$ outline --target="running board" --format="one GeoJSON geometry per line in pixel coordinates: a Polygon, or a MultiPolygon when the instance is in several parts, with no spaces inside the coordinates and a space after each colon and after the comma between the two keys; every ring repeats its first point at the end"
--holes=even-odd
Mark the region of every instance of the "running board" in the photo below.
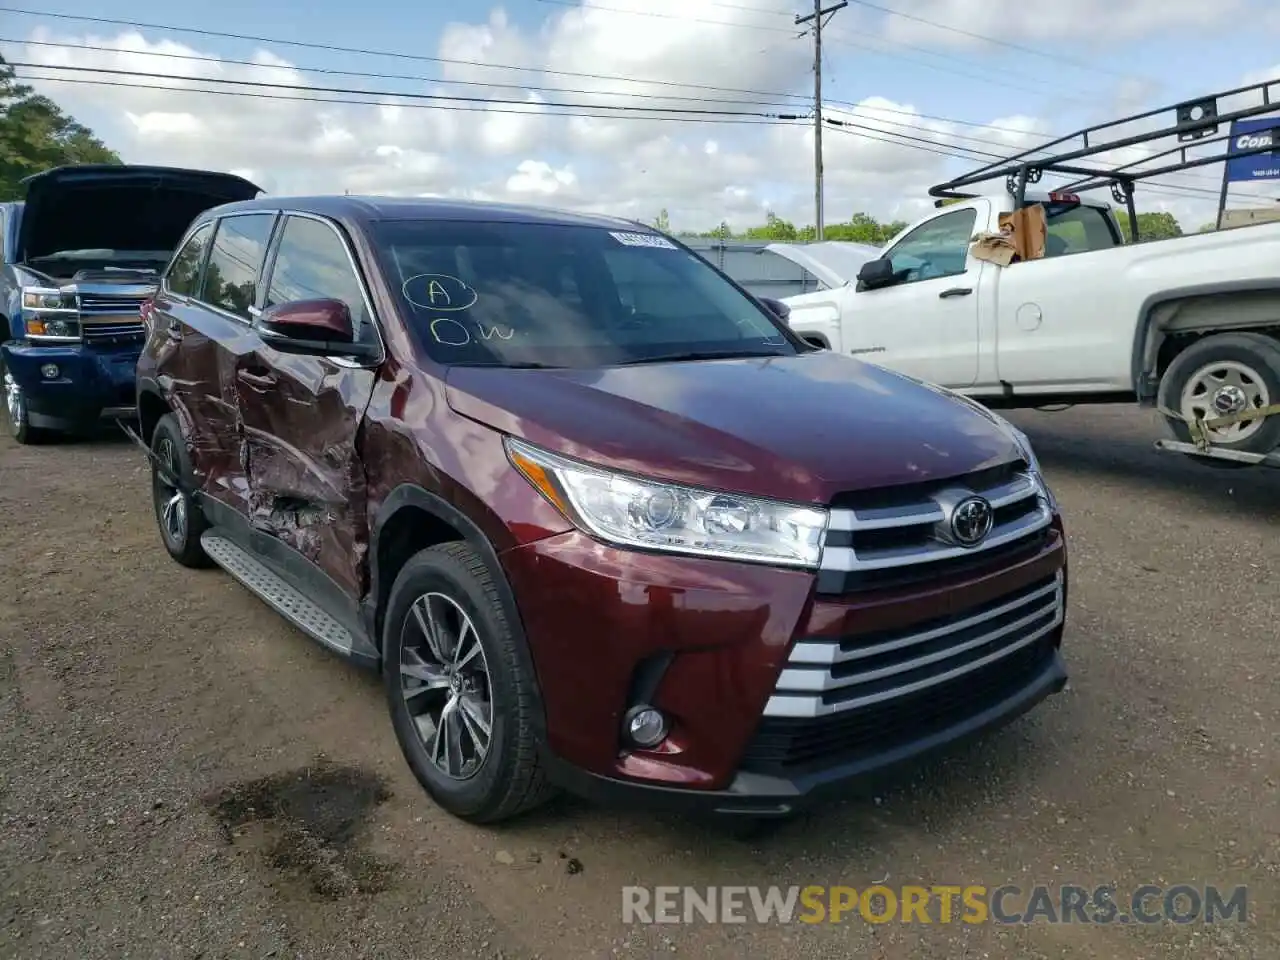
{"type": "Polygon", "coordinates": [[[1155,447],[1159,450],[1237,463],[1244,465],[1280,468],[1280,453],[1261,454],[1222,449],[1211,446],[1205,450],[1193,443],[1160,439],[1155,441],[1155,447]]]}
{"type": "Polygon", "coordinates": [[[211,559],[285,619],[317,642],[347,658],[376,659],[376,653],[363,638],[357,638],[349,629],[243,548],[215,529],[206,531],[201,537],[201,545],[211,559]]]}

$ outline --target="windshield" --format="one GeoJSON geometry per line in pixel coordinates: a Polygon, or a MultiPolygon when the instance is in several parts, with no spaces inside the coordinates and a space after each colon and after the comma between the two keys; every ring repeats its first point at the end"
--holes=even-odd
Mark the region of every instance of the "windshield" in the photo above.
{"type": "Polygon", "coordinates": [[[372,225],[378,253],[404,314],[428,355],[446,364],[573,367],[719,356],[793,355],[799,352],[768,313],[697,257],[658,234],[539,223],[448,221],[380,221],[372,225]]]}

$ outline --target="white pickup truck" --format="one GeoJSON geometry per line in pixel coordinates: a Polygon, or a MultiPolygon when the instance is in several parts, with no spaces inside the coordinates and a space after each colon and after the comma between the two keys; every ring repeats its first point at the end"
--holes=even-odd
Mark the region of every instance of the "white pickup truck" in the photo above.
{"type": "MultiPolygon", "coordinates": [[[[1125,243],[1109,204],[1068,194],[1026,192],[1026,202],[1045,206],[1048,233],[1045,257],[1001,266],[974,257],[969,244],[975,233],[999,231],[998,216],[1015,209],[1012,195],[982,196],[949,205],[907,227],[880,250],[836,244],[772,245],[768,249],[802,266],[819,280],[824,289],[784,299],[792,328],[809,341],[963,393],[991,407],[1034,407],[1048,404],[1131,401],[1158,406],[1189,419],[1212,419],[1280,402],[1280,222],[1142,243],[1125,243]]],[[[1280,415],[1207,430],[1207,440],[1222,448],[1255,455],[1280,446],[1280,415]]],[[[1171,430],[1184,442],[1190,434],[1185,422],[1168,417],[1171,430]]]]}

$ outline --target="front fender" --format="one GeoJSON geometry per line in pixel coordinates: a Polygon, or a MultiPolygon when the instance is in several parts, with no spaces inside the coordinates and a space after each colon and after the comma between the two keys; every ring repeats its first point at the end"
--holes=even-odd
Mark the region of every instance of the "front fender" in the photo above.
{"type": "Polygon", "coordinates": [[[792,330],[802,337],[809,335],[820,336],[832,351],[843,352],[842,318],[841,304],[838,297],[832,295],[835,291],[824,291],[790,298],[784,301],[790,309],[788,323],[792,330]]]}

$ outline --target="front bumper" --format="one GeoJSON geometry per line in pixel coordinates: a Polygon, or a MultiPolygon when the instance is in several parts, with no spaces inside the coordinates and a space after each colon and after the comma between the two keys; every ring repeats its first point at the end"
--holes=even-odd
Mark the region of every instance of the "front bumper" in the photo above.
{"type": "Polygon", "coordinates": [[[763,817],[788,816],[821,801],[867,796],[907,777],[920,762],[1006,725],[1067,685],[1068,676],[1061,654],[1056,650],[1027,686],[942,730],[879,753],[871,754],[796,778],[745,771],[737,773],[724,790],[695,790],[592,774],[547,752],[543,757],[549,777],[560,786],[580,796],[616,806],[715,814],[763,817]]]}
{"type": "Polygon", "coordinates": [[[794,643],[801,638],[850,638],[856,643],[944,616],[955,617],[1034,588],[1066,569],[1065,540],[1056,522],[1042,543],[989,569],[887,591],[837,597],[815,595],[815,577],[801,571],[611,549],[575,531],[516,548],[502,555],[538,675],[546,721],[545,762],[553,780],[575,793],[650,806],[782,816],[815,801],[879,785],[922,758],[1009,722],[1064,686],[1068,676],[1060,653],[1062,622],[994,665],[867,712],[781,723],[764,715],[794,643]],[[670,719],[670,736],[655,750],[631,749],[622,739],[623,715],[639,701],[657,706],[670,719]],[[783,742],[804,742],[802,763],[778,745],[783,742]]]}
{"type": "Polygon", "coordinates": [[[133,417],[136,410],[135,371],[141,346],[100,347],[81,344],[39,344],[17,341],[0,345],[5,368],[22,389],[31,426],[44,429],[68,430],[87,425],[106,417],[133,417]],[[43,368],[51,364],[58,368],[56,376],[46,377],[43,368]]]}

